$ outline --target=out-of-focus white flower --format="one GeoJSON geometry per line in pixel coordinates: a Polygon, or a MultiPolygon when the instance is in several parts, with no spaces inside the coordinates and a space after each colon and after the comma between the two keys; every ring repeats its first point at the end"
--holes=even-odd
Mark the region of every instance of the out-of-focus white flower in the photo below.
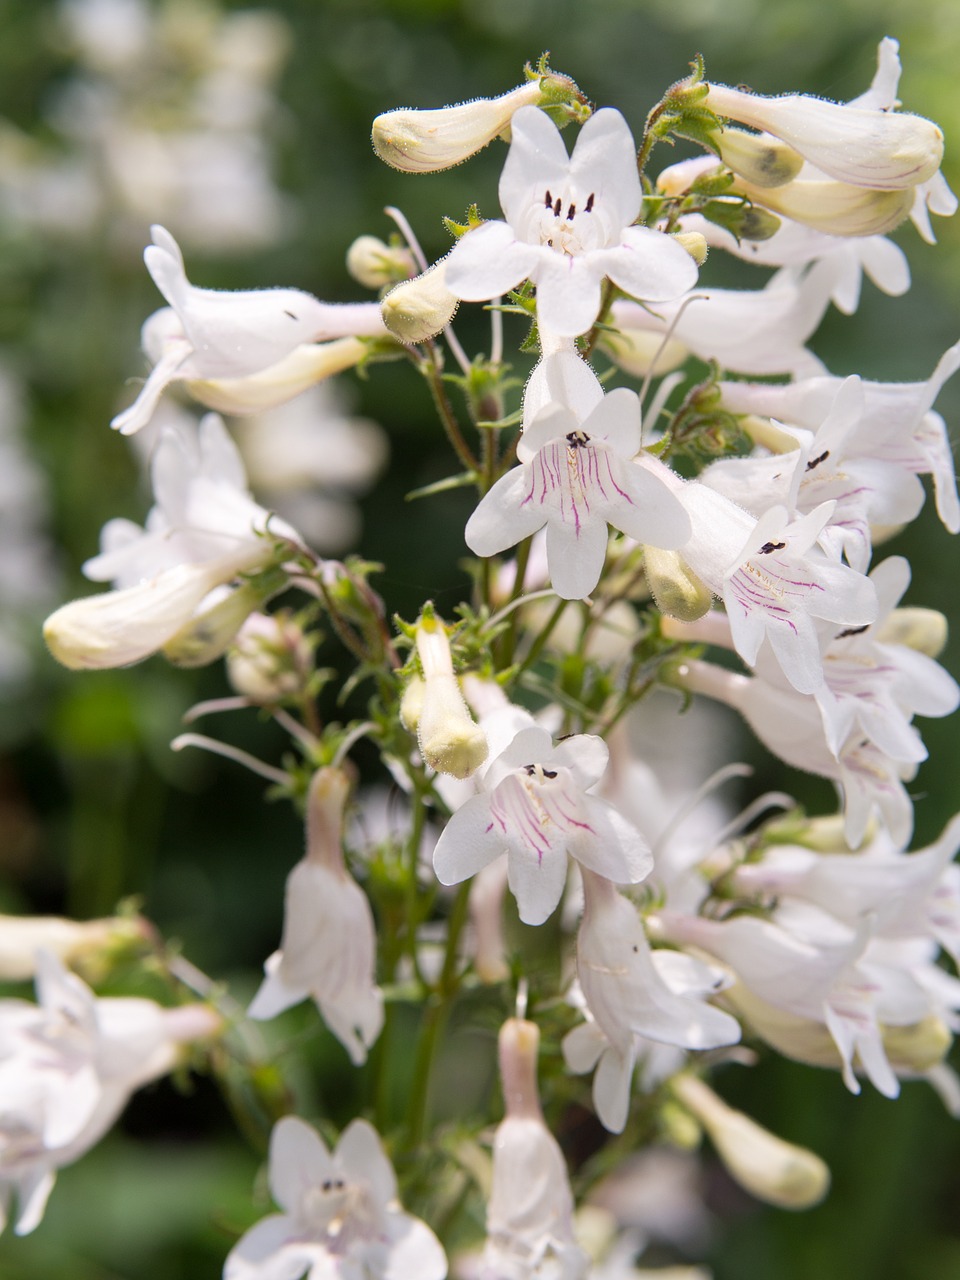
{"type": "Polygon", "coordinates": [[[441,883],[454,884],[468,878],[502,854],[507,854],[509,886],[518,902],[520,917],[527,924],[542,924],[560,902],[567,876],[567,854],[615,883],[638,883],[652,867],[648,848],[638,832],[614,808],[591,793],[606,768],[609,752],[601,739],[591,735],[573,735],[555,746],[548,731],[532,726],[518,731],[508,746],[488,762],[479,780],[483,790],[456,810],[441,835],[434,853],[434,866],[441,883]]]}
{"type": "Polygon", "coordinates": [[[135,403],[112,420],[111,426],[127,435],[146,425],[165,387],[173,381],[235,381],[276,368],[303,346],[345,336],[383,336],[385,332],[376,303],[325,303],[298,289],[271,289],[248,291],[222,291],[194,287],[187,278],[180,248],[166,229],[156,224],[152,229],[153,243],[143,253],[147,268],[170,306],[147,320],[145,344],[161,352],[135,403]]]}
{"type": "Polygon", "coordinates": [[[460,298],[481,302],[504,294],[529,277],[537,286],[537,315],[543,326],[558,335],[572,337],[589,330],[600,310],[602,281],[607,277],[632,297],[654,302],[676,298],[694,285],[698,271],[691,257],[664,233],[634,225],[642,200],[634,141],[622,115],[609,107],[593,114],[581,130],[573,154],[569,157],[558,129],[542,111],[527,107],[517,112],[512,121],[512,142],[500,181],[500,201],[507,221],[488,221],[460,238],[447,259],[446,286],[460,298]]]}
{"type": "Polygon", "coordinates": [[[266,976],[248,1011],[252,1018],[267,1019],[311,996],[316,1002],[325,1021],[349,1053],[354,1064],[362,1065],[383,1024],[382,994],[374,981],[377,939],[369,901],[346,869],[342,847],[343,813],[349,788],[346,774],[334,767],[319,768],[311,781],[307,812],[307,850],[304,858],[293,870],[287,880],[283,936],[280,949],[265,961],[266,976]]]}
{"type": "Polygon", "coordinates": [[[674,549],[683,545],[691,529],[682,507],[663,479],[666,468],[650,456],[639,454],[641,439],[640,406],[637,394],[622,388],[607,394],[582,421],[564,404],[552,404],[541,410],[522,434],[516,451],[522,465],[506,473],[486,494],[466,525],[465,538],[471,549],[482,556],[494,555],[546,526],[548,563],[553,587],[563,599],[583,599],[597,586],[603,567],[610,525],[643,543],[674,549]]]}
{"type": "MultiPolygon", "coordinates": [[[[47,619],[43,634],[55,657],[69,667],[86,668],[124,666],[141,660],[175,639],[180,631],[192,625],[211,592],[245,572],[263,567],[278,558],[278,543],[299,543],[297,532],[256,504],[247,491],[242,462],[220,419],[210,414],[201,422],[196,442],[177,432],[166,433],[155,451],[152,472],[156,503],[142,528],[125,519],[112,520],[103,528],[101,553],[84,564],[86,575],[97,581],[114,581],[114,591],[65,604],[47,619]]],[[[232,632],[222,637],[224,649],[246,615],[238,614],[232,632]]],[[[246,613],[258,605],[256,596],[249,599],[246,613]]]]}
{"type": "Polygon", "coordinates": [[[584,867],[582,871],[585,906],[577,944],[577,975],[590,1020],[570,1032],[564,1041],[564,1055],[569,1069],[582,1073],[596,1067],[593,1096],[601,1122],[613,1132],[622,1132],[627,1120],[632,1076],[643,1038],[695,1051],[737,1043],[741,1031],[736,1019],[706,1003],[706,998],[725,984],[725,977],[691,958],[672,952],[651,952],[636,906],[617,892],[613,885],[584,867]]]}
{"type": "Polygon", "coordinates": [[[332,1154],[314,1128],[290,1115],[278,1121],[271,1136],[269,1175],[271,1194],[283,1213],[270,1215],[248,1230],[226,1258],[223,1280],[297,1280],[306,1275],[318,1280],[444,1280],[448,1268],[442,1246],[425,1223],[403,1211],[398,1201],[396,1177],[375,1130],[365,1120],[354,1120],[344,1131],[332,1154]]]}
{"type": "Polygon", "coordinates": [[[37,970],[38,952],[49,953],[65,963],[75,963],[81,959],[107,953],[111,948],[144,936],[138,920],[119,917],[80,921],[60,917],[0,915],[0,980],[10,982],[21,981],[33,977],[37,970]]]}
{"type": "Polygon", "coordinates": [[[50,952],[41,952],[36,960],[38,1005],[20,1000],[0,1000],[0,1228],[6,1221],[14,1194],[17,1199],[16,1234],[24,1235],[40,1223],[58,1169],[76,1160],[105,1135],[136,1088],[174,1069],[184,1044],[218,1033],[221,1019],[207,1006],[189,1005],[167,1010],[150,1000],[137,998],[97,998],[76,975],[69,974],[50,952]]]}
{"type": "Polygon", "coordinates": [[[487,1213],[487,1241],[479,1275],[482,1280],[586,1280],[590,1260],[576,1242],[573,1227],[573,1201],[565,1163],[557,1141],[546,1127],[540,1107],[536,1074],[540,1031],[532,1022],[514,1018],[504,1022],[499,1034],[499,1059],[506,1114],[494,1137],[492,1186],[487,1213]]]}

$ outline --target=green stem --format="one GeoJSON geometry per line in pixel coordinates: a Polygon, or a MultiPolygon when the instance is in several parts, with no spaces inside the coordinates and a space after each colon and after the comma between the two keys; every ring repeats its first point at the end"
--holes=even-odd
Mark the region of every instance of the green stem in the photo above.
{"type": "Polygon", "coordinates": [[[436,359],[424,363],[421,367],[426,378],[439,416],[450,443],[465,468],[476,473],[478,469],[478,462],[465,440],[443,383],[439,365],[436,359]]]}
{"type": "Polygon", "coordinates": [[[547,642],[551,634],[570,601],[565,599],[560,599],[546,625],[537,636],[516,674],[517,679],[535,663],[547,642]]]}

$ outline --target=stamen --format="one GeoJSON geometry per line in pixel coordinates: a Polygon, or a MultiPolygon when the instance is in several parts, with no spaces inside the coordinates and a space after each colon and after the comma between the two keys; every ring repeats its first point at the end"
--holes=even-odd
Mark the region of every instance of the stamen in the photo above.
{"type": "Polygon", "coordinates": [[[826,450],[818,456],[808,461],[806,465],[806,470],[810,472],[830,457],[830,450],[826,450]]]}
{"type": "Polygon", "coordinates": [[[759,550],[759,554],[768,554],[786,547],[786,543],[781,541],[776,543],[767,541],[759,550]]]}
{"type": "Polygon", "coordinates": [[[548,188],[545,197],[545,208],[551,208],[553,203],[551,193],[548,188]]]}
{"type": "Polygon", "coordinates": [[[562,206],[562,202],[560,197],[558,197],[555,202],[553,208],[553,212],[556,217],[560,217],[562,206]]]}
{"type": "Polygon", "coordinates": [[[595,197],[594,193],[590,193],[587,200],[585,208],[585,212],[590,213],[593,209],[595,197]]]}
{"type": "Polygon", "coordinates": [[[567,214],[567,220],[573,220],[576,212],[576,206],[572,202],[569,206],[567,214]]]}

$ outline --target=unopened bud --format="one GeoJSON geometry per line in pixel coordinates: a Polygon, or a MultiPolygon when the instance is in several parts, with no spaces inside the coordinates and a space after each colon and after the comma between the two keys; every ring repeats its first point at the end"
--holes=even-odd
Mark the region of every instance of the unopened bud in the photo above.
{"type": "Polygon", "coordinates": [[[414,675],[410,680],[402,695],[399,710],[399,716],[401,723],[406,730],[413,734],[417,733],[424,700],[425,684],[422,678],[418,675],[414,675]]]}
{"type": "Polygon", "coordinates": [[[724,164],[747,180],[763,188],[778,187],[796,177],[803,165],[803,157],[789,146],[775,138],[754,134],[727,127],[714,136],[713,141],[724,164]]]}
{"type": "Polygon", "coordinates": [[[509,1018],[502,1024],[498,1038],[499,1066],[506,1113],[509,1118],[528,1118],[543,1121],[537,1082],[537,1066],[540,1038],[539,1029],[535,1023],[519,1018],[509,1018]]]}
{"type": "Polygon", "coordinates": [[[471,718],[454,673],[449,643],[443,624],[437,620],[432,611],[425,610],[416,627],[416,647],[423,674],[423,694],[417,722],[417,732],[420,751],[425,763],[437,771],[462,779],[469,777],[486,759],[488,750],[485,734],[471,718]]]}
{"type": "Polygon", "coordinates": [[[900,644],[933,658],[938,657],[946,645],[948,637],[948,623],[946,617],[936,610],[918,607],[895,608],[877,630],[876,639],[884,644],[900,644]]]}
{"type": "Polygon", "coordinates": [[[186,668],[196,668],[211,664],[225,653],[252,612],[263,605],[266,599],[286,584],[286,575],[267,575],[271,580],[269,586],[253,581],[245,582],[234,588],[225,588],[223,596],[202,612],[196,615],[168,641],[162,647],[163,654],[172,664],[186,668]]]}
{"type": "Polygon", "coordinates": [[[680,232],[672,236],[673,240],[682,247],[697,264],[698,266],[702,266],[706,260],[709,248],[706,238],[700,232],[680,232]]]}
{"type": "Polygon", "coordinates": [[[829,1190],[830,1173],[822,1159],[809,1150],[791,1144],[769,1132],[746,1115],[729,1107],[701,1080],[684,1073],[674,1078],[672,1085],[674,1093],[704,1127],[728,1170],[738,1183],[758,1198],[782,1208],[806,1209],[820,1202],[829,1190]]]}
{"type": "Polygon", "coordinates": [[[306,823],[307,836],[306,859],[308,863],[325,866],[330,870],[346,875],[342,844],[343,836],[344,813],[350,788],[349,780],[344,770],[331,766],[318,769],[311,779],[307,800],[306,823]]]}
{"type": "MultiPolygon", "coordinates": [[[[235,378],[189,380],[186,384],[189,393],[202,404],[223,413],[245,415],[258,413],[286,403],[302,392],[332,376],[358,365],[370,351],[369,344],[359,337],[349,336],[322,343],[300,345],[279,362],[254,374],[235,378]]],[[[376,336],[386,338],[390,336],[379,322],[379,316],[376,336]]]]}
{"type": "Polygon", "coordinates": [[[721,85],[711,85],[702,105],[715,113],[776,136],[827,175],[845,183],[882,190],[908,190],[935,177],[943,155],[943,135],[936,125],[920,116],[835,103],[799,94],[770,98],[721,85]]]}
{"type": "Polygon", "coordinates": [[[916,1023],[906,1026],[895,1026],[885,1025],[881,1027],[884,1052],[895,1072],[909,1074],[921,1074],[943,1062],[953,1043],[953,1034],[942,1018],[931,1014],[916,1023]]]}
{"type": "Polygon", "coordinates": [[[499,97],[483,99],[432,110],[397,109],[380,115],[373,122],[372,143],[377,155],[389,165],[404,172],[416,173],[440,171],[461,163],[486,146],[509,127],[513,114],[524,105],[539,105],[542,95],[539,80],[532,80],[499,97]]]}
{"type": "Polygon", "coordinates": [[[349,274],[361,284],[372,289],[379,289],[407,279],[416,273],[416,262],[409,248],[389,244],[372,235],[362,235],[353,242],[347,252],[346,263],[349,274]]]}
{"type": "Polygon", "coordinates": [[[802,224],[830,235],[861,237],[885,234],[894,229],[909,216],[914,200],[913,189],[873,189],[832,180],[798,179],[776,188],[762,188],[744,179],[737,179],[736,191],[747,196],[755,203],[802,224]]]}
{"type": "Polygon", "coordinates": [[[303,692],[313,666],[312,648],[301,626],[284,610],[273,614],[253,613],[247,618],[236,637],[226,663],[228,679],[235,690],[255,704],[268,706],[303,692]]]}
{"type": "Polygon", "coordinates": [[[57,917],[23,917],[0,915],[0,980],[11,982],[24,981],[35,976],[38,950],[51,952],[67,965],[73,965],[102,956],[117,946],[145,938],[145,921],[120,917],[81,921],[57,917]]]}
{"type": "Polygon", "coordinates": [[[683,622],[692,622],[704,616],[711,607],[713,597],[711,592],[683,560],[678,552],[647,546],[644,549],[644,567],[649,589],[659,609],[669,616],[683,622]]]}
{"type": "Polygon", "coordinates": [[[441,260],[419,276],[398,285],[387,294],[381,303],[383,321],[389,331],[402,342],[412,344],[423,342],[436,335],[451,322],[460,301],[445,286],[445,260],[441,260]]]}
{"type": "Polygon", "coordinates": [[[658,331],[633,328],[619,331],[605,329],[601,331],[598,344],[622,370],[634,376],[642,378],[648,375],[659,377],[680,367],[690,357],[689,349],[681,342],[658,331]]]}

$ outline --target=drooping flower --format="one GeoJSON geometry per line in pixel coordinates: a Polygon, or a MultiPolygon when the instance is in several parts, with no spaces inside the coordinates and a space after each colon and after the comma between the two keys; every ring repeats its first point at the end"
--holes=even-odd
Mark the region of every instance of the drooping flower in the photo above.
{"type": "Polygon", "coordinates": [[[541,324],[558,335],[572,337],[589,330],[600,312],[602,280],[607,277],[631,296],[651,302],[676,298],[695,284],[698,271],[691,257],[665,233],[634,225],[643,201],[633,138],[622,115],[609,107],[596,112],[583,127],[570,157],[555,125],[539,108],[519,109],[512,121],[512,142],[500,181],[500,202],[507,221],[488,221],[460,238],[447,259],[446,286],[466,301],[483,301],[502,295],[529,278],[537,285],[537,315],[541,324]]]}
{"type": "Polygon", "coordinates": [[[547,562],[553,587],[565,599],[580,599],[590,594],[600,579],[607,546],[608,524],[640,542],[671,549],[683,546],[691,528],[679,501],[665,484],[666,467],[640,451],[640,405],[636,394],[620,388],[603,397],[582,420],[563,404],[549,404],[534,417],[517,444],[521,466],[506,473],[486,494],[466,525],[465,538],[471,549],[483,557],[498,553],[547,525],[547,562]]]}
{"type": "Polygon", "coordinates": [[[14,999],[0,1001],[0,1230],[5,1223],[15,1194],[18,1202],[15,1232],[23,1236],[39,1225],[58,1170],[78,1159],[108,1131],[136,1089],[174,1069],[184,1044],[218,1033],[221,1019],[207,1006],[187,1005],[167,1010],[149,999],[112,997],[98,999],[79,977],[67,972],[51,952],[39,952],[36,962],[37,1005],[14,999]]]}
{"type": "Polygon", "coordinates": [[[307,1274],[314,1280],[445,1280],[447,1272],[446,1258],[438,1240],[425,1223],[402,1210],[397,1198],[396,1177],[375,1130],[367,1121],[356,1119],[346,1128],[332,1154],[316,1130],[296,1117],[286,1116],[275,1125],[270,1142],[269,1178],[271,1194],[283,1213],[269,1215],[247,1231],[225,1259],[223,1280],[298,1280],[307,1274]]]}
{"type": "Polygon", "coordinates": [[[280,365],[303,346],[349,335],[386,335],[376,303],[327,304],[298,289],[279,289],[247,291],[220,291],[193,286],[187,278],[180,248],[165,227],[152,227],[153,242],[144,253],[146,266],[169,306],[148,319],[145,326],[145,344],[156,350],[156,363],[134,404],[114,418],[111,425],[124,434],[132,434],[148,422],[164,389],[171,381],[236,381],[280,365]]]}
{"type": "Polygon", "coordinates": [[[735,1019],[705,1001],[725,979],[690,957],[673,952],[651,952],[637,909],[605,879],[584,868],[582,872],[585,907],[577,944],[577,970],[579,985],[591,1020],[574,1029],[563,1042],[567,1065],[578,1072],[596,1068],[593,1093],[597,1112],[604,1126],[614,1132],[622,1132],[628,1115],[631,1080],[643,1038],[691,1050],[702,1050],[738,1042],[741,1028],[735,1019]],[[657,959],[665,961],[662,972],[657,959]]]}
{"type": "Polygon", "coordinates": [[[306,857],[291,871],[286,888],[284,928],[280,949],[265,961],[266,976],[248,1011],[251,1017],[265,1020],[312,996],[328,1026],[344,1046],[356,1066],[363,1063],[383,1024],[382,995],[374,980],[377,937],[368,898],[346,870],[342,847],[343,813],[349,787],[345,773],[328,766],[315,772],[308,796],[306,857]]]}
{"type": "Polygon", "coordinates": [[[600,737],[576,734],[555,746],[548,732],[536,726],[521,729],[480,775],[482,790],[453,813],[434,850],[434,867],[442,884],[460,883],[502,854],[507,854],[509,886],[517,900],[521,919],[528,924],[542,924],[559,903],[567,877],[567,854],[614,883],[635,883],[644,878],[653,863],[641,835],[613,807],[590,793],[606,768],[609,752],[600,737]]]}
{"type": "Polygon", "coordinates": [[[545,1124],[539,1101],[536,1072],[540,1030],[531,1022],[512,1017],[502,1025],[499,1037],[500,1070],[506,1113],[494,1137],[492,1186],[487,1213],[487,1240],[479,1274],[480,1280],[537,1280],[538,1276],[561,1280],[586,1280],[590,1260],[577,1243],[573,1231],[573,1200],[564,1158],[558,1143],[545,1124]]]}

